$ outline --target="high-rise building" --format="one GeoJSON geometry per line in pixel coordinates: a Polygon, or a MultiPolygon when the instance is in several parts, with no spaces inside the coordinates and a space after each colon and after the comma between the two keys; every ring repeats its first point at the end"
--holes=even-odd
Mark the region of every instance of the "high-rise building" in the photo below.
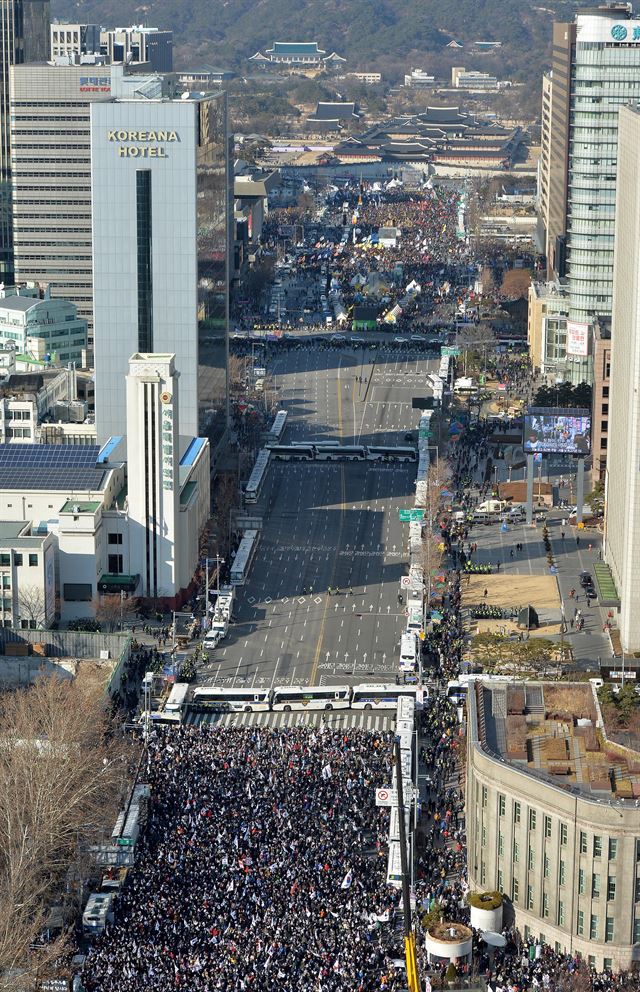
{"type": "Polygon", "coordinates": [[[71,61],[13,66],[11,70],[11,120],[14,251],[16,280],[33,282],[49,289],[51,296],[69,300],[78,306],[78,315],[88,322],[90,347],[93,339],[90,107],[93,102],[110,100],[114,94],[144,97],[161,93],[163,84],[160,77],[134,73],[128,68],[103,64],[99,57],[86,56],[80,65],[71,61]]]}
{"type": "Polygon", "coordinates": [[[542,127],[541,144],[541,174],[540,179],[541,193],[540,204],[545,231],[547,266],[550,277],[564,275],[564,248],[566,229],[567,188],[569,141],[569,123],[572,61],[576,35],[576,23],[557,22],[553,24],[552,69],[543,79],[542,127]]]}
{"type": "Polygon", "coordinates": [[[53,22],[50,27],[50,57],[54,60],[61,57],[70,56],[78,56],[90,54],[100,54],[100,39],[101,29],[99,25],[61,22],[53,22]]]}
{"type": "Polygon", "coordinates": [[[563,336],[552,341],[561,348],[553,371],[575,382],[593,379],[593,330],[596,319],[611,316],[618,115],[619,108],[640,98],[640,20],[633,20],[629,3],[613,3],[578,11],[574,24],[555,23],[550,111],[546,119],[548,131],[543,141],[549,148],[548,170],[547,247],[550,272],[564,281],[568,299],[568,314],[563,336]]]}
{"type": "Polygon", "coordinates": [[[614,277],[609,396],[609,418],[606,489],[605,559],[611,570],[621,603],[618,621],[623,649],[627,652],[640,650],[640,448],[640,227],[640,108],[621,108],[619,115],[619,130],[614,277]]]}
{"type": "Polygon", "coordinates": [[[70,55],[103,54],[108,62],[123,63],[147,63],[149,69],[160,72],[171,72],[173,68],[173,32],[143,25],[135,25],[124,28],[105,29],[95,24],[74,24],[62,22],[56,22],[51,25],[51,58],[70,55]]]}
{"type": "Polygon", "coordinates": [[[143,25],[134,25],[124,28],[102,29],[101,34],[101,51],[111,62],[136,62],[147,63],[152,70],[160,72],[171,72],[173,68],[173,32],[143,25]]]}
{"type": "Polygon", "coordinates": [[[14,280],[11,202],[10,66],[48,59],[49,46],[49,23],[50,15],[49,0],[0,0],[0,281],[11,284],[14,280]]]}
{"type": "Polygon", "coordinates": [[[118,100],[91,105],[91,136],[93,227],[94,321],[96,368],[96,425],[99,439],[124,432],[124,393],[128,359],[134,351],[174,353],[180,374],[180,425],[184,434],[208,434],[214,449],[224,433],[227,419],[227,349],[229,241],[232,189],[226,119],[226,93],[176,99],[118,100]]]}

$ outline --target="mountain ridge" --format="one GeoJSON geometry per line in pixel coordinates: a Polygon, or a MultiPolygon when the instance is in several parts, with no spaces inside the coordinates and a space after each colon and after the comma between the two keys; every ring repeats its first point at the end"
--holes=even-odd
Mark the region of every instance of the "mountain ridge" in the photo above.
{"type": "Polygon", "coordinates": [[[181,69],[198,61],[238,69],[253,52],[269,47],[274,40],[316,40],[327,52],[335,51],[347,58],[349,67],[374,67],[378,61],[405,65],[421,57],[426,69],[430,56],[448,54],[447,43],[452,38],[464,45],[458,57],[474,61],[474,67],[482,69],[489,59],[493,68],[496,61],[526,80],[530,75],[530,62],[537,74],[548,59],[552,18],[570,18],[576,6],[564,0],[547,0],[549,6],[536,6],[525,0],[460,0],[454,5],[428,0],[376,0],[375,6],[368,0],[228,0],[213,3],[209,0],[153,0],[133,8],[129,0],[53,0],[53,16],[61,19],[108,25],[142,23],[174,30],[175,66],[181,69]],[[477,40],[502,41],[502,48],[489,56],[465,51],[466,46],[477,40]]]}

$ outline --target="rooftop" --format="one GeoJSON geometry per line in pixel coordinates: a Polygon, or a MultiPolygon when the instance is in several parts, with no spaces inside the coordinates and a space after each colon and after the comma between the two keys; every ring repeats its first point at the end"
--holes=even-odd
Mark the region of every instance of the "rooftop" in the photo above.
{"type": "Polygon", "coordinates": [[[19,537],[22,533],[29,525],[28,521],[0,521],[0,542],[10,540],[19,537]]]}
{"type": "Polygon", "coordinates": [[[549,784],[578,791],[587,798],[603,800],[632,800],[640,797],[640,752],[607,742],[599,727],[600,716],[591,684],[526,682],[496,683],[484,682],[477,685],[477,699],[479,711],[483,712],[478,721],[480,726],[484,723],[482,742],[486,748],[520,770],[546,779],[549,784]]]}
{"type": "Polygon", "coordinates": [[[0,310],[4,309],[22,312],[26,312],[33,307],[44,302],[50,302],[31,297],[16,296],[8,296],[0,300],[0,310]]]}
{"type": "Polygon", "coordinates": [[[60,513],[87,514],[94,514],[101,504],[100,501],[89,501],[67,500],[60,509],[60,513]]]}
{"type": "Polygon", "coordinates": [[[99,445],[86,445],[78,446],[10,443],[0,445],[0,490],[46,491],[68,492],[92,490],[97,493],[103,489],[107,475],[104,468],[97,466],[99,445]]]}

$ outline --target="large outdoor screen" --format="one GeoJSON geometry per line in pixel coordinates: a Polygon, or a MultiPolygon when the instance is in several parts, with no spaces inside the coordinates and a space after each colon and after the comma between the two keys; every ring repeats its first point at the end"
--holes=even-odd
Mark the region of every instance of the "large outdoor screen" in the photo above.
{"type": "Polygon", "coordinates": [[[591,444],[591,417],[589,412],[584,410],[563,410],[539,408],[531,409],[525,414],[523,446],[525,453],[559,453],[579,455],[589,455],[591,444]]]}

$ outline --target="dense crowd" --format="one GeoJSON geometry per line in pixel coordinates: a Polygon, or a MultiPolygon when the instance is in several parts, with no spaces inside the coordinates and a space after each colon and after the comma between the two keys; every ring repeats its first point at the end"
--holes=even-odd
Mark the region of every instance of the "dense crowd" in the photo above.
{"type": "Polygon", "coordinates": [[[153,795],[149,822],[140,853],[119,901],[116,920],[90,950],[82,981],[88,992],[130,992],[187,989],[193,992],[314,989],[320,991],[398,989],[395,971],[387,959],[383,932],[394,911],[398,893],[386,885],[388,811],[376,810],[374,788],[391,780],[390,735],[302,727],[283,729],[202,726],[154,736],[149,749],[149,779],[153,795]]]}

